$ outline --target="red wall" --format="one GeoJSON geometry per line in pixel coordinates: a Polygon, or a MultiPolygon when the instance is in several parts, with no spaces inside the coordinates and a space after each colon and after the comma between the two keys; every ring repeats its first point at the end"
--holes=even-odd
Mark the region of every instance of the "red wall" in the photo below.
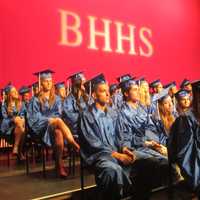
{"type": "Polygon", "coordinates": [[[104,72],[110,81],[114,81],[116,76],[129,72],[137,76],[146,76],[150,81],[159,77],[165,82],[176,79],[179,83],[183,78],[196,79],[200,78],[200,0],[154,0],[150,1],[144,0],[70,0],[1,0],[0,5],[0,87],[3,87],[8,81],[12,81],[18,88],[21,84],[29,84],[37,79],[31,74],[36,71],[44,69],[50,66],[56,71],[55,80],[65,80],[68,75],[72,73],[84,69],[88,78],[100,72],[104,72]],[[140,28],[144,26],[152,30],[152,38],[148,37],[154,49],[152,57],[146,57],[138,55],[128,55],[129,48],[128,43],[124,42],[125,54],[119,54],[115,52],[117,41],[115,21],[119,21],[124,23],[124,33],[128,34],[126,24],[131,24],[136,27],[135,31],[136,49],[138,51],[140,44],[145,50],[146,46],[139,41],[138,32],[140,28]],[[83,38],[81,45],[76,47],[64,46],[59,45],[61,34],[61,22],[59,9],[61,9],[74,12],[80,16],[81,24],[80,30],[82,34],[83,38]],[[105,52],[101,50],[103,46],[103,39],[98,38],[97,43],[100,50],[92,50],[87,48],[89,41],[89,24],[87,16],[91,15],[97,17],[97,27],[100,31],[102,27],[101,17],[112,21],[110,32],[112,52],[105,52]]]}

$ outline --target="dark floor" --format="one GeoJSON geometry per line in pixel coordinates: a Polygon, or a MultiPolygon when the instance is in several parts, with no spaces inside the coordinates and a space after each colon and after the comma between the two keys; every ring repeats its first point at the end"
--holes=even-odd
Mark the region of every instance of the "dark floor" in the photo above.
{"type": "MultiPolygon", "coordinates": [[[[61,199],[80,200],[81,193],[80,188],[79,160],[76,161],[76,166],[75,175],[70,175],[67,179],[63,180],[56,177],[54,169],[54,164],[51,160],[47,164],[47,171],[46,178],[43,178],[41,170],[42,170],[41,164],[37,164],[31,165],[31,173],[27,176],[25,172],[25,163],[17,163],[16,159],[11,159],[10,165],[8,168],[6,159],[2,159],[0,154],[0,199],[10,200],[15,199],[15,200],[38,199],[61,199]]],[[[85,195],[86,195],[85,200],[97,200],[96,196],[94,176],[90,174],[86,173],[84,177],[85,177],[85,186],[87,187],[85,195]]],[[[185,191],[181,189],[175,190],[174,200],[196,200],[193,198],[185,191]]],[[[153,192],[152,195],[151,200],[169,200],[167,190],[161,190],[163,191],[153,192]]]]}

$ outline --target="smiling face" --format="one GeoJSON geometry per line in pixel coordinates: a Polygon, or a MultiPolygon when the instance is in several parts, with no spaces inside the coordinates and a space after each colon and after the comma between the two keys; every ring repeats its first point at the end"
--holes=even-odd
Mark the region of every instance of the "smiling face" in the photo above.
{"type": "Polygon", "coordinates": [[[160,105],[161,103],[161,109],[163,113],[171,113],[173,110],[173,104],[172,100],[170,96],[166,97],[163,101],[161,101],[160,105]]]}

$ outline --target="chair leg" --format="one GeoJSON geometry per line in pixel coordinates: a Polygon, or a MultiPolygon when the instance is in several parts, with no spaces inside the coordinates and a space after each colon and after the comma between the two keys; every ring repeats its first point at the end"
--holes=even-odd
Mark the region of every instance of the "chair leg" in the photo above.
{"type": "Polygon", "coordinates": [[[45,147],[42,147],[42,156],[43,170],[43,178],[46,178],[46,165],[45,152],[45,147]]]}
{"type": "Polygon", "coordinates": [[[73,163],[73,169],[72,167],[73,171],[73,177],[75,174],[75,158],[76,156],[75,151],[76,150],[72,149],[72,153],[73,163]]]}
{"type": "Polygon", "coordinates": [[[84,200],[85,199],[84,186],[84,170],[83,161],[80,155],[80,176],[81,190],[81,199],[84,200]]]}
{"type": "Polygon", "coordinates": [[[29,175],[29,160],[28,151],[28,147],[25,152],[26,160],[26,175],[29,175]]]}
{"type": "Polygon", "coordinates": [[[72,166],[71,162],[72,158],[72,150],[70,146],[69,149],[69,174],[71,174],[71,172],[72,170],[71,171],[72,166]]]}
{"type": "Polygon", "coordinates": [[[10,166],[10,153],[8,149],[7,154],[7,164],[9,168],[10,166]]]}

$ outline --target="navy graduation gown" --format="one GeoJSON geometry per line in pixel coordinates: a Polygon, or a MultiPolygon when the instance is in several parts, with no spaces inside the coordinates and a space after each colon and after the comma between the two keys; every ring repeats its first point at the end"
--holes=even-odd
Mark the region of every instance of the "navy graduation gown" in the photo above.
{"type": "Polygon", "coordinates": [[[184,115],[178,117],[172,127],[169,139],[168,146],[169,158],[170,158],[172,162],[176,162],[180,168],[181,169],[181,173],[182,175],[188,183],[193,189],[196,189],[200,187],[200,124],[196,119],[191,110],[184,115]]]}

